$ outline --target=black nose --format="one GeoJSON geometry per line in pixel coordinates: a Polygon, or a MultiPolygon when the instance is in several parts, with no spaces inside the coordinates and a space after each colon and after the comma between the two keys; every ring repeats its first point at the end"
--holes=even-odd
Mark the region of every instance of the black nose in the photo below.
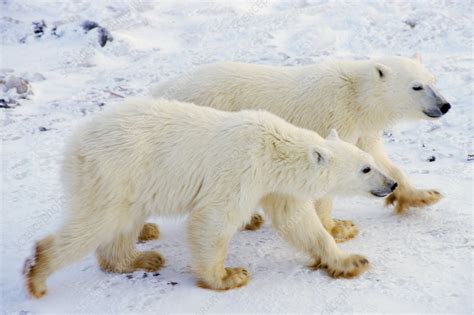
{"type": "Polygon", "coordinates": [[[451,107],[452,106],[448,103],[445,103],[441,105],[440,110],[442,113],[443,114],[447,113],[451,107]]]}
{"type": "Polygon", "coordinates": [[[390,188],[392,192],[397,188],[398,185],[395,181],[390,188]]]}

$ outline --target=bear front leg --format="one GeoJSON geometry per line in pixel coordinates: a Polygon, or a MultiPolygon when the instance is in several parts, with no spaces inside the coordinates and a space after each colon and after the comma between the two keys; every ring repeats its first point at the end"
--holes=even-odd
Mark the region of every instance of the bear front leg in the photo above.
{"type": "Polygon", "coordinates": [[[442,196],[438,191],[434,190],[425,190],[413,188],[405,185],[406,186],[402,186],[386,198],[385,203],[386,206],[395,205],[394,211],[399,214],[403,213],[407,210],[412,207],[421,208],[438,202],[442,197],[442,196]]]}
{"type": "Polygon", "coordinates": [[[347,254],[341,251],[333,238],[326,230],[314,210],[313,204],[311,200],[302,200],[285,195],[275,194],[271,194],[262,199],[262,206],[264,210],[272,219],[272,224],[277,230],[279,236],[285,239],[297,249],[313,258],[313,263],[310,267],[314,269],[321,268],[326,269],[330,276],[338,278],[338,277],[351,278],[360,274],[368,268],[369,264],[368,260],[364,256],[347,254]]]}
{"type": "Polygon", "coordinates": [[[406,175],[401,170],[397,168],[389,158],[385,151],[382,136],[368,136],[359,139],[357,146],[369,153],[373,156],[378,166],[383,170],[398,183],[397,189],[390,195],[386,198],[385,205],[395,205],[394,211],[399,214],[404,212],[410,208],[413,207],[421,208],[438,202],[443,197],[438,191],[431,189],[426,190],[414,188],[410,183],[406,175]]]}
{"type": "Polygon", "coordinates": [[[221,209],[201,209],[193,212],[190,217],[188,223],[188,238],[191,250],[192,258],[192,268],[198,279],[198,286],[209,289],[218,290],[226,290],[240,287],[246,285],[250,279],[248,271],[241,267],[233,268],[225,268],[224,263],[227,253],[228,242],[235,233],[242,225],[246,218],[241,218],[237,212],[226,212],[221,209]]]}
{"type": "Polygon", "coordinates": [[[315,201],[314,206],[319,217],[323,225],[328,232],[332,235],[336,242],[343,242],[353,238],[358,235],[358,230],[351,220],[340,220],[332,218],[332,198],[328,197],[315,201]]]}

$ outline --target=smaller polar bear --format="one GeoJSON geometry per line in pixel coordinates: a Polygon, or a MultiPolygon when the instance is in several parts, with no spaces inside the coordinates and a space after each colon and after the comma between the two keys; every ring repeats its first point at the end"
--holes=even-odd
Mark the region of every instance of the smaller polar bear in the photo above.
{"type": "Polygon", "coordinates": [[[330,193],[370,193],[377,196],[387,196],[397,184],[380,172],[370,156],[357,148],[340,140],[334,132],[325,139],[310,131],[296,127],[272,114],[262,111],[246,111],[230,113],[176,101],[142,99],[130,101],[98,115],[77,132],[66,153],[63,174],[70,201],[67,219],[57,233],[37,242],[34,257],[25,264],[27,287],[31,296],[40,297],[46,293],[46,280],[54,272],[95,250],[100,267],[110,272],[131,272],[138,269],[153,271],[164,265],[164,258],[156,251],[137,251],[135,242],[146,219],[153,215],[189,215],[188,233],[192,256],[192,267],[202,287],[219,290],[235,288],[247,284],[249,273],[244,268],[224,268],[228,243],[233,234],[250,218],[253,212],[261,206],[272,220],[275,227],[291,244],[311,256],[316,266],[324,267],[333,277],[353,277],[368,268],[368,261],[360,255],[350,255],[339,250],[332,237],[327,233],[313,209],[311,199],[330,193]],[[273,197],[279,194],[285,195],[285,205],[277,204],[284,199],[273,197]],[[295,227],[287,226],[290,221],[297,223],[295,227]]]}
{"type": "MultiPolygon", "coordinates": [[[[389,158],[384,148],[382,132],[399,122],[424,119],[436,119],[448,112],[451,106],[434,87],[435,77],[422,65],[420,55],[413,58],[393,57],[385,57],[366,60],[331,60],[308,66],[286,67],[226,62],[204,65],[168,81],[161,82],[152,89],[153,96],[169,98],[227,111],[238,111],[244,109],[259,109],[268,111],[299,127],[312,130],[324,137],[329,134],[331,129],[336,129],[341,139],[355,145],[372,155],[379,167],[399,184],[397,190],[386,199],[386,204],[395,204],[395,212],[401,213],[412,207],[423,207],[437,202],[441,198],[441,194],[434,190],[418,189],[411,184],[408,178],[389,158]]],[[[359,231],[350,220],[332,220],[332,199],[330,195],[315,202],[315,208],[326,229],[340,242],[354,237],[359,231]]],[[[262,221],[256,215],[249,226],[255,229],[262,221]]],[[[145,237],[150,230],[157,232],[157,227],[149,224],[144,232],[145,237]]]]}

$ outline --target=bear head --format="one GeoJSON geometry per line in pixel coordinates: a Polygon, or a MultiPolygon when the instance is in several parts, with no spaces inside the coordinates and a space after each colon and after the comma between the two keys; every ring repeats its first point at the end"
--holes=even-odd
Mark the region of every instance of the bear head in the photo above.
{"type": "Polygon", "coordinates": [[[271,162],[263,164],[268,173],[267,177],[273,185],[272,192],[278,192],[306,198],[316,199],[328,195],[340,195],[367,194],[379,197],[383,197],[389,194],[397,187],[397,183],[380,171],[376,165],[372,156],[353,145],[340,140],[334,128],[325,140],[313,132],[300,129],[299,137],[287,137],[289,136],[272,137],[271,154],[271,162]]]}
{"type": "Polygon", "coordinates": [[[329,175],[328,183],[329,193],[337,195],[371,195],[377,197],[384,197],[393,192],[397,188],[397,183],[392,179],[383,173],[377,166],[372,156],[353,145],[339,139],[336,131],[333,128],[326,139],[326,146],[331,152],[328,162],[329,175]]]}
{"type": "Polygon", "coordinates": [[[412,119],[435,119],[440,117],[447,113],[451,107],[449,103],[435,88],[435,77],[422,65],[420,55],[416,54],[413,58],[395,57],[388,57],[376,59],[372,59],[369,63],[369,69],[364,69],[365,75],[369,77],[362,86],[362,90],[369,90],[369,94],[362,92],[360,93],[363,98],[369,98],[374,97],[374,99],[367,99],[366,101],[379,109],[382,114],[389,115],[394,121],[412,119]]]}

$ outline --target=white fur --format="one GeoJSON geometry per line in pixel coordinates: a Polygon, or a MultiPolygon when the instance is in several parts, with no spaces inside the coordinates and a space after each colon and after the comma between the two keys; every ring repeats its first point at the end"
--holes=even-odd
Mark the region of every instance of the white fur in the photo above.
{"type": "MultiPolygon", "coordinates": [[[[229,111],[237,111],[243,109],[265,109],[298,126],[316,131],[323,136],[327,135],[331,128],[335,128],[342,139],[358,146],[372,155],[380,167],[398,182],[397,196],[401,196],[408,205],[418,205],[417,198],[425,205],[430,200],[425,191],[418,190],[411,186],[405,175],[388,159],[383,146],[382,131],[400,121],[405,120],[428,118],[424,111],[439,111],[439,105],[447,102],[436,91],[433,86],[435,79],[420,63],[421,59],[418,54],[415,58],[389,57],[377,59],[354,61],[348,60],[330,61],[319,64],[299,67],[284,67],[257,65],[228,62],[207,65],[177,78],[161,83],[151,91],[154,96],[181,100],[229,111]],[[412,89],[416,86],[425,87],[420,92],[412,89]]],[[[335,225],[331,217],[331,201],[316,206],[327,229],[331,230],[335,225]]]]}
{"type": "Polygon", "coordinates": [[[245,284],[247,274],[240,270],[224,269],[227,244],[232,235],[249,219],[253,211],[263,205],[273,219],[275,227],[291,242],[317,261],[350,276],[358,273],[356,266],[360,256],[343,254],[323,227],[312,207],[310,199],[341,192],[365,193],[386,188],[389,180],[377,170],[371,157],[355,147],[339,140],[335,132],[325,140],[313,132],[296,127],[265,111],[246,111],[230,113],[175,101],[138,99],[129,101],[96,116],[77,131],[65,154],[64,177],[67,190],[72,196],[67,220],[57,233],[37,246],[38,267],[29,273],[31,293],[37,296],[44,294],[46,278],[57,269],[82,257],[95,249],[102,267],[111,271],[130,272],[137,266],[146,266],[145,257],[135,249],[134,243],[146,219],[152,215],[181,215],[189,213],[189,239],[193,260],[193,269],[205,286],[215,289],[226,289],[245,284]],[[270,195],[285,195],[283,209],[267,206],[277,201],[270,195]],[[289,228],[285,225],[296,218],[304,228],[289,228]],[[362,174],[361,169],[368,166],[373,168],[372,175],[362,174]]]}

